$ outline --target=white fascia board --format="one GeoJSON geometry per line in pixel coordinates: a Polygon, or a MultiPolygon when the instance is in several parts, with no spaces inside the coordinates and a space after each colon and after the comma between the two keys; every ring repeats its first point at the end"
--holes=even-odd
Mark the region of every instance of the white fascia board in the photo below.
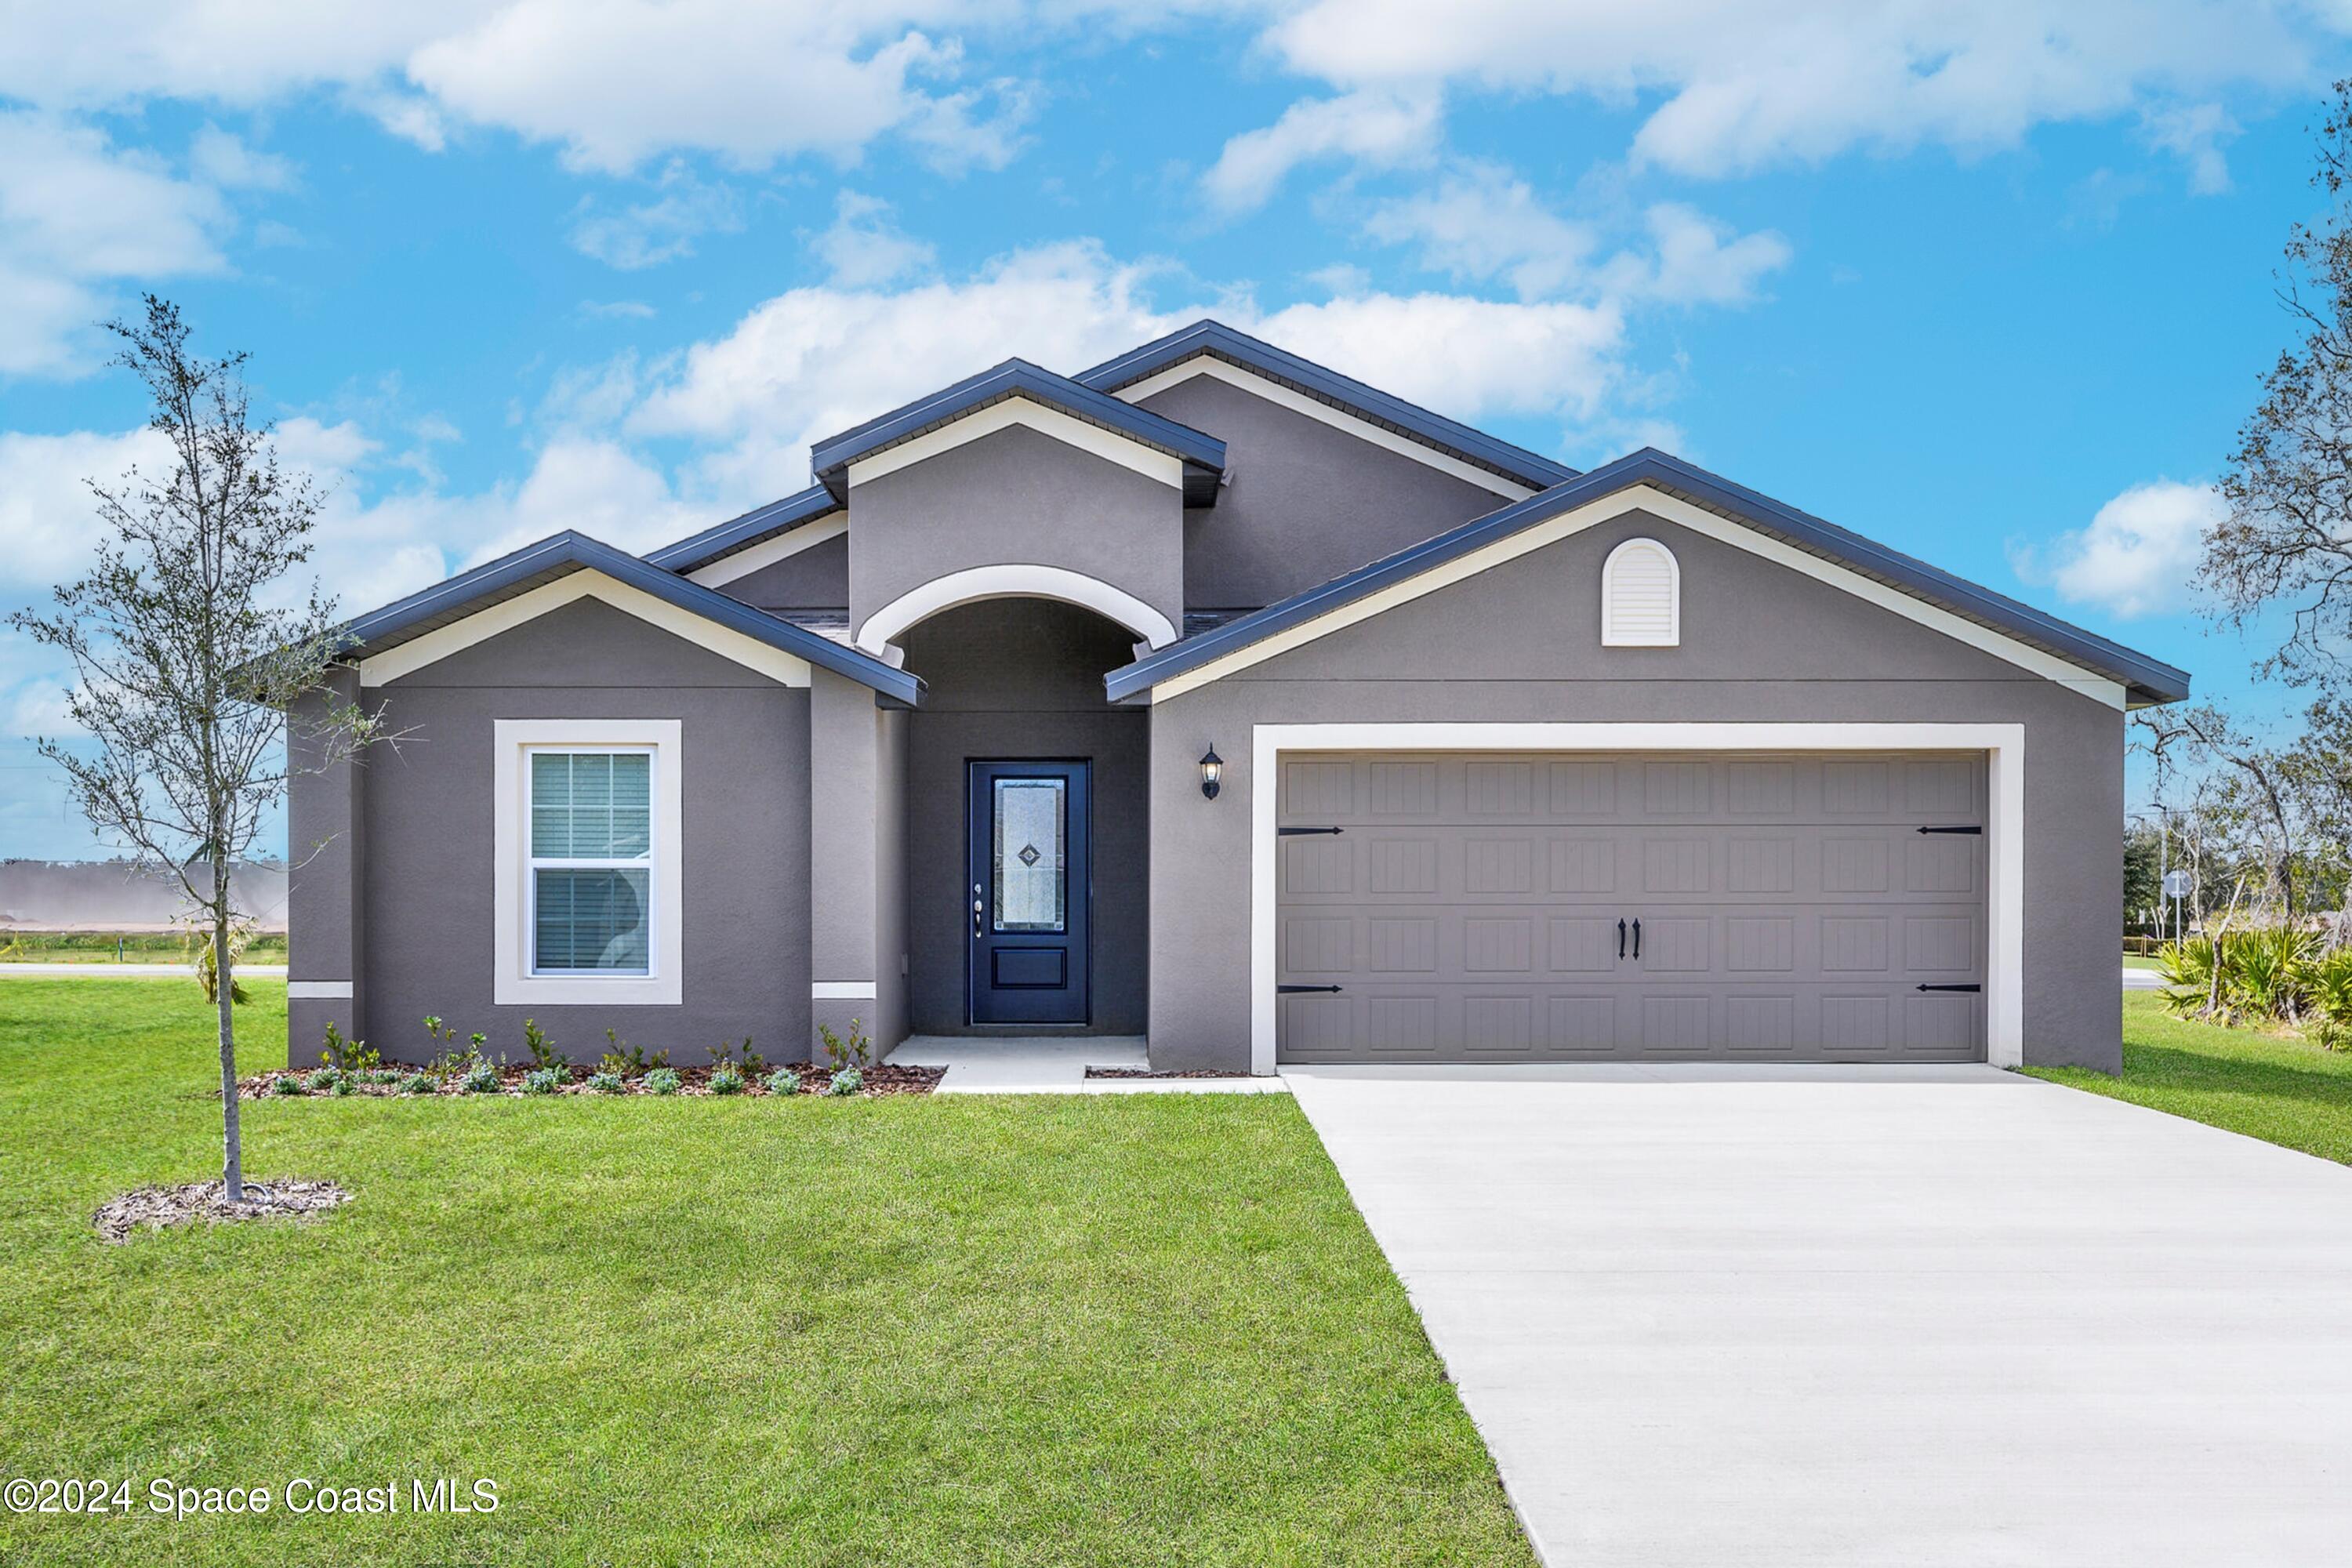
{"type": "Polygon", "coordinates": [[[842,537],[848,531],[848,516],[845,510],[799,526],[723,556],[687,574],[688,580],[704,586],[719,587],[814,547],[842,537]]]}
{"type": "Polygon", "coordinates": [[[1982,751],[1989,758],[1987,1058],[1993,1067],[2021,1066],[2025,889],[2024,726],[2013,723],[1846,722],[1500,721],[1256,724],[1253,727],[1250,788],[1252,905],[1251,983],[1252,1071],[1276,1073],[1279,758],[1286,751],[1502,751],[1665,752],[1982,751]]]}
{"type": "Polygon", "coordinates": [[[1645,484],[1601,498],[1507,536],[1164,681],[1151,689],[1152,701],[1165,701],[1631,511],[1642,510],[1807,575],[2083,694],[2119,711],[2125,708],[2126,687],[2120,683],[1852,570],[1645,484]]]}
{"type": "Polygon", "coordinates": [[[856,630],[854,647],[900,668],[904,655],[894,640],[914,625],[959,605],[992,598],[1037,596],[1085,607],[1125,627],[1156,649],[1177,640],[1177,628],[1166,615],[1131,594],[1097,578],[1066,568],[1035,563],[1000,563],[964,569],[922,583],[873,612],[856,630]]]}
{"type": "Polygon", "coordinates": [[[792,688],[807,688],[811,682],[810,665],[801,658],[721,626],[594,570],[583,568],[362,660],[359,668],[362,687],[380,687],[583,598],[593,596],[671,634],[792,688]]]}
{"type": "Polygon", "coordinates": [[[548,1005],[675,1006],[682,1004],[683,721],[676,720],[494,720],[493,1000],[495,1005],[548,1005]],[[651,973],[644,975],[534,975],[530,971],[524,882],[528,875],[529,773],[523,760],[533,746],[648,747],[654,753],[651,973]]]}
{"type": "Polygon", "coordinates": [[[966,414],[943,426],[848,465],[847,479],[853,492],[857,485],[927,460],[1014,425],[1028,427],[1066,445],[1181,489],[1185,468],[1179,458],[1058,410],[1023,397],[1009,397],[966,414]]]}
{"type": "Polygon", "coordinates": [[[1535,489],[1418,441],[1212,355],[1201,354],[1118,390],[1114,395],[1135,405],[1161,391],[1203,374],[1226,383],[1260,398],[1339,429],[1357,438],[1406,457],[1513,501],[1537,493],[1535,489]]]}

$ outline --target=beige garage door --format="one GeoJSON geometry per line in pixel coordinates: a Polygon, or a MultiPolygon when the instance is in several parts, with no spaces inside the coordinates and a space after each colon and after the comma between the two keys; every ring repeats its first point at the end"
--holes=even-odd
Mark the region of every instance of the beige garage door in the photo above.
{"type": "Polygon", "coordinates": [[[1278,859],[1278,1058],[1285,1062],[1534,1061],[1591,1059],[1980,1060],[1985,1057],[1986,768],[1982,753],[1805,754],[1285,753],[1280,763],[1278,859]]]}

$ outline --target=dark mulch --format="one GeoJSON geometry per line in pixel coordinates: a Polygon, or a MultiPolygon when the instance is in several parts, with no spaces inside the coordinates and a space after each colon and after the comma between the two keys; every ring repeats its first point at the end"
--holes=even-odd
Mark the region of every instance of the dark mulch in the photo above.
{"type": "Polygon", "coordinates": [[[1087,1067],[1085,1076],[1090,1079],[1235,1079],[1255,1076],[1246,1072],[1223,1069],[1158,1070],[1118,1067],[1087,1067]]]}
{"type": "MultiPolygon", "coordinates": [[[[861,1098],[930,1093],[944,1075],[944,1067],[880,1064],[861,1068],[861,1098]]],[[[736,1098],[770,1098],[764,1079],[779,1065],[790,1066],[801,1076],[800,1096],[826,1096],[833,1069],[829,1066],[803,1062],[770,1065],[745,1076],[745,1086],[736,1098]]],[[[278,1079],[304,1079],[312,1069],[258,1074],[239,1080],[239,1100],[280,1099],[276,1087],[278,1079]]],[[[710,1067],[675,1068],[680,1080],[679,1096],[725,1098],[711,1095],[708,1085],[713,1070],[710,1067]]],[[[529,1067],[509,1065],[499,1070],[499,1094],[521,1097],[529,1067]]],[[[554,1091],[561,1095],[601,1094],[587,1088],[585,1080],[594,1068],[574,1065],[571,1079],[554,1091]]],[[[352,1088],[353,1096],[403,1097],[398,1083],[359,1083],[352,1088]]],[[[433,1094],[463,1097],[469,1092],[454,1078],[436,1085],[433,1094]]],[[[652,1095],[639,1075],[625,1079],[623,1094],[652,1095]]],[[[406,1077],[423,1068],[387,1062],[384,1069],[406,1077]]]]}
{"type": "Polygon", "coordinates": [[[291,1179],[245,1182],[243,1204],[226,1203],[224,1182],[216,1180],[172,1187],[147,1186],[113,1198],[95,1211],[93,1224],[105,1242],[120,1244],[139,1229],[158,1229],[201,1221],[211,1223],[309,1216],[351,1201],[351,1194],[331,1182],[291,1179]]]}

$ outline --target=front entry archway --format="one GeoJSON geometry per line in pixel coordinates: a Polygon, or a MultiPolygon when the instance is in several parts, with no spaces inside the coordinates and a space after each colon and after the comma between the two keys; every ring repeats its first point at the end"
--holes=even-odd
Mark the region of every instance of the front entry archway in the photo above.
{"type": "Polygon", "coordinates": [[[1053,600],[1088,610],[1124,627],[1154,650],[1177,640],[1178,629],[1166,615],[1141,599],[1099,579],[1065,568],[1039,564],[1010,563],[971,568],[933,578],[882,605],[856,628],[855,644],[860,650],[903,667],[904,652],[898,639],[908,628],[948,610],[982,600],[1022,597],[1053,600]]]}

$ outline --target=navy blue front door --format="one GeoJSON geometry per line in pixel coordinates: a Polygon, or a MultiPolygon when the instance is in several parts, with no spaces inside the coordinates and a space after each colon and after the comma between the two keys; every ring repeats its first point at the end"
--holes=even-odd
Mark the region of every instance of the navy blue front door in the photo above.
{"type": "Polygon", "coordinates": [[[1076,1024],[1088,1022],[1090,885],[1088,763],[1081,762],[999,762],[970,763],[968,910],[970,1012],[974,1024],[1076,1024]]]}

